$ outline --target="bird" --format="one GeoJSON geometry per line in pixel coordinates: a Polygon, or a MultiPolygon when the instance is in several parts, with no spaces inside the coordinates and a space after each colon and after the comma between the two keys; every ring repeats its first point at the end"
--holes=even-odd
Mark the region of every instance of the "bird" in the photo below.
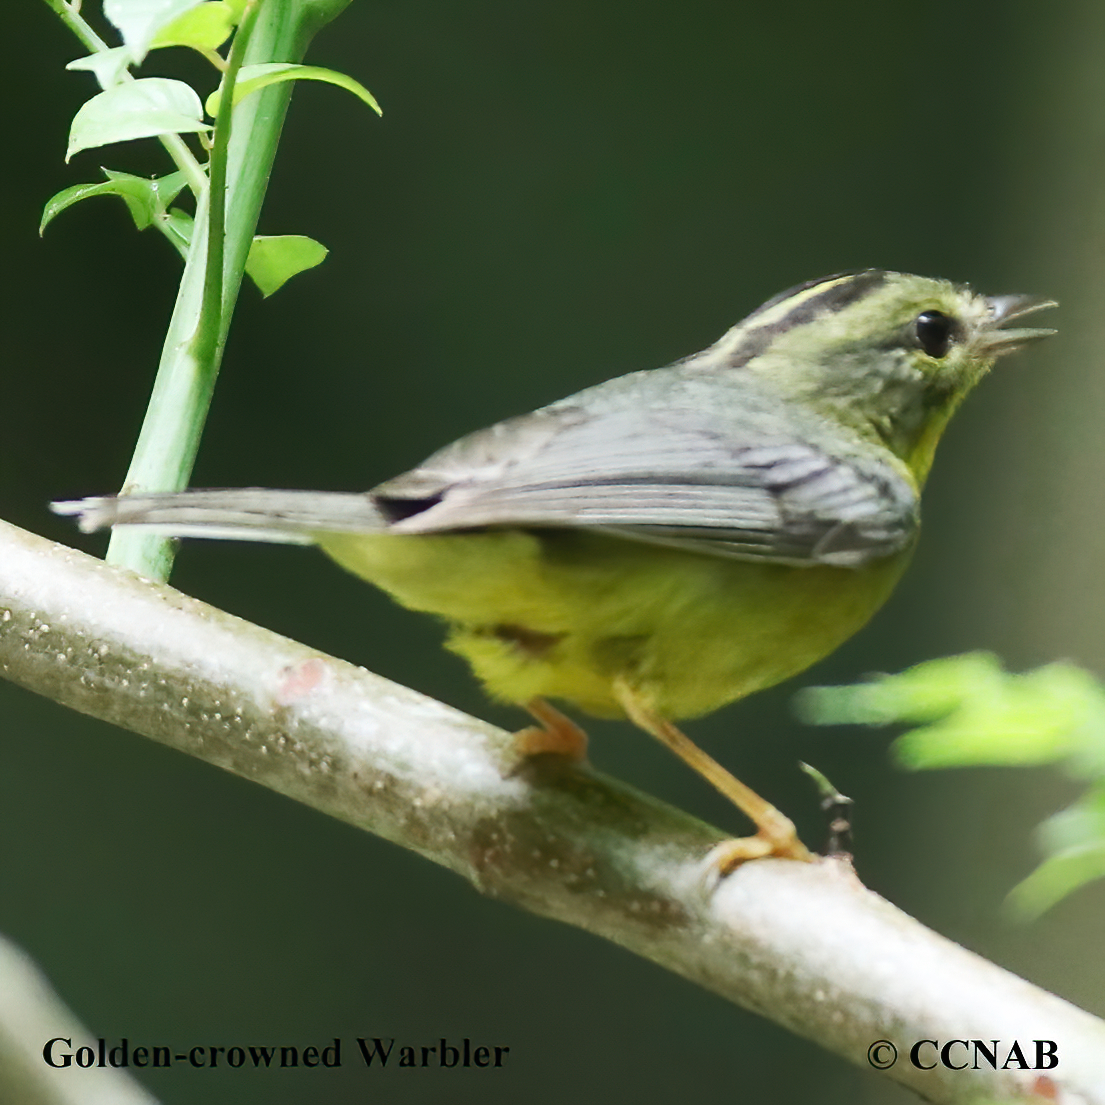
{"type": "Polygon", "coordinates": [[[1027,294],[988,297],[949,281],[872,268],[810,280],[771,298],[706,349],[665,367],[628,373],[459,439],[414,468],[363,493],[248,488],[124,494],[51,504],[57,513],[78,516],[83,531],[138,524],[169,535],[314,544],[342,566],[410,608],[437,616],[447,625],[446,647],[464,657],[492,699],[523,705],[540,723],[517,736],[523,752],[584,756],[587,736],[550,699],[599,717],[624,717],[671,749],[751,818],[756,832],[729,840],[714,859],[722,872],[761,857],[813,859],[790,819],[699,748],[674,723],[701,716],[804,671],[858,631],[885,601],[909,563],[920,528],[920,497],[939,440],[952,414],[999,357],[1055,332],[1009,325],[1056,302],[1027,294]]]}

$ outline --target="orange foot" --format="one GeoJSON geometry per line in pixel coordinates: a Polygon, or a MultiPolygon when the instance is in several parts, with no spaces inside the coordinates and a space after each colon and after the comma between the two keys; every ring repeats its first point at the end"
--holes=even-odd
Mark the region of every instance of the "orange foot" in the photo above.
{"type": "Polygon", "coordinates": [[[526,704],[526,709],[541,724],[523,729],[515,734],[514,746],[522,756],[528,758],[536,755],[550,753],[563,756],[575,762],[583,762],[586,758],[588,739],[586,732],[543,699],[535,698],[526,704]]]}
{"type": "Polygon", "coordinates": [[[789,832],[785,831],[780,835],[768,835],[762,831],[752,836],[731,839],[723,841],[710,850],[706,858],[706,865],[719,877],[724,877],[749,860],[773,857],[810,862],[816,859],[799,839],[791,824],[789,832]]]}

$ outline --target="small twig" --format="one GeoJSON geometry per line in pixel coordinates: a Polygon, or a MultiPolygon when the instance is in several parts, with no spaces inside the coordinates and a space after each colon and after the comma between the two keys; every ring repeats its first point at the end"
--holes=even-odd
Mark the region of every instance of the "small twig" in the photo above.
{"type": "Polygon", "coordinates": [[[852,857],[852,812],[854,805],[854,800],[840,792],[822,772],[803,761],[799,766],[814,782],[821,796],[820,808],[828,817],[829,834],[823,854],[829,857],[851,861],[852,857]]]}

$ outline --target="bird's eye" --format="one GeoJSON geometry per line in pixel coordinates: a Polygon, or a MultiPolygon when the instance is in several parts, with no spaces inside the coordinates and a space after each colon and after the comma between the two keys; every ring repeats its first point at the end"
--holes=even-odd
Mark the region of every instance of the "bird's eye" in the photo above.
{"type": "Polygon", "coordinates": [[[957,329],[955,320],[939,311],[931,310],[920,314],[915,321],[915,328],[917,339],[924,353],[931,357],[938,359],[943,358],[948,353],[957,329]]]}

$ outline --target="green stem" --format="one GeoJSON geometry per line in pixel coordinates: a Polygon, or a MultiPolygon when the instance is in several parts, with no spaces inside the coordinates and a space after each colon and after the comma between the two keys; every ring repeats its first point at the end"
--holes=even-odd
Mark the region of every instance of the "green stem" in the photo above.
{"type": "MultiPolygon", "coordinates": [[[[225,143],[225,219],[225,232],[220,234],[211,219],[212,209],[203,197],[199,200],[192,242],[149,405],[123,491],[173,491],[183,489],[189,481],[268,180],[290,94],[290,84],[275,85],[249,96],[236,106],[225,82],[212,157],[212,195],[217,174],[221,176],[219,143],[225,143]],[[208,257],[208,239],[222,245],[221,265],[208,257]],[[233,131],[220,133],[225,112],[233,111],[233,131]],[[208,265],[217,266],[215,279],[207,279],[208,265]]],[[[253,20],[237,33],[246,41],[239,51],[237,39],[231,51],[238,65],[280,61],[300,62],[313,33],[345,6],[345,0],[265,0],[258,6],[253,20]]],[[[175,548],[170,541],[137,529],[121,529],[113,534],[106,559],[157,580],[169,577],[175,548]]]]}
{"type": "Polygon", "coordinates": [[[224,311],[233,312],[234,298],[227,302],[224,295],[224,279],[228,158],[233,125],[235,86],[262,0],[250,0],[245,9],[242,21],[234,38],[220,90],[220,100],[209,164],[210,198],[208,213],[208,247],[206,253],[205,276],[201,313],[204,324],[197,330],[195,356],[199,363],[213,366],[213,372],[217,372],[229,319],[224,320],[224,311]]]}
{"type": "Polygon", "coordinates": [[[193,155],[182,137],[178,134],[160,135],[159,140],[176,165],[185,175],[190,190],[197,198],[206,187],[207,181],[203,168],[193,155]]]}
{"type": "Polygon", "coordinates": [[[90,52],[102,52],[109,49],[107,43],[101,39],[79,13],[64,0],[44,0],[47,4],[90,52]]]}

